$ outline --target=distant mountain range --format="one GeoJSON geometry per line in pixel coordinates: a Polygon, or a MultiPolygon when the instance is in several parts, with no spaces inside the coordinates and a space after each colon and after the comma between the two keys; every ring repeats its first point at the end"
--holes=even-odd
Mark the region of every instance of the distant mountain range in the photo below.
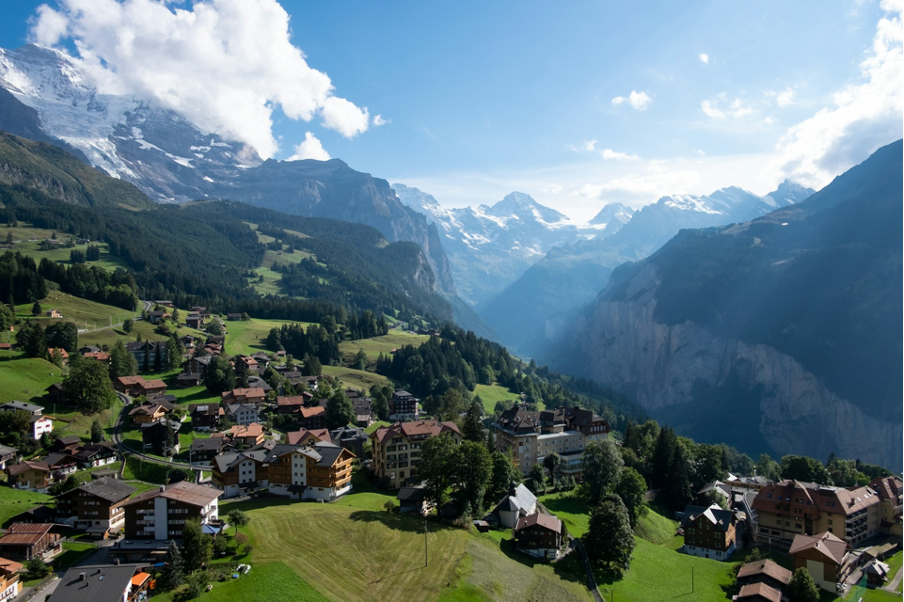
{"type": "Polygon", "coordinates": [[[436,226],[449,259],[457,290],[464,299],[477,306],[491,299],[520,277],[529,267],[544,257],[552,248],[603,235],[611,235],[629,220],[634,211],[618,203],[606,206],[590,224],[577,224],[559,212],[539,204],[528,195],[515,191],[491,206],[445,209],[429,194],[397,182],[392,186],[402,203],[426,216],[429,222],[436,226]]]}
{"type": "MultiPolygon", "coordinates": [[[[648,259],[616,268],[606,289],[583,311],[562,324],[557,340],[543,357],[577,375],[593,378],[629,395],[654,416],[700,442],[726,442],[751,453],[767,450],[826,458],[832,453],[898,469],[902,467],[902,246],[902,141],[883,148],[804,201],[790,205],[772,195],[778,209],[755,220],[732,226],[682,231],[648,259]]],[[[645,208],[618,234],[627,236],[645,208]]]]}
{"type": "Polygon", "coordinates": [[[469,306],[457,298],[449,263],[437,233],[420,214],[401,204],[386,181],[354,170],[341,161],[263,161],[252,148],[223,139],[215,133],[203,131],[171,110],[164,110],[135,97],[100,94],[95,85],[71,60],[57,51],[30,44],[14,50],[0,49],[0,130],[57,146],[112,176],[131,183],[157,202],[180,202],[199,199],[231,199],[304,217],[327,217],[375,226],[389,241],[412,241],[421,247],[434,274],[436,288],[453,305],[458,323],[485,336],[491,333],[469,306]]]}

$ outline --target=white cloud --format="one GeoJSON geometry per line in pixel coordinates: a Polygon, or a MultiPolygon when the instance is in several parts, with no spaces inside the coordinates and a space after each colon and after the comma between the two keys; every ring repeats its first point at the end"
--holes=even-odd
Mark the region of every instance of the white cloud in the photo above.
{"type": "Polygon", "coordinates": [[[652,103],[653,99],[649,95],[642,91],[638,92],[635,90],[628,95],[628,97],[618,96],[612,99],[611,104],[616,107],[626,103],[636,110],[641,111],[647,110],[652,103]]]}
{"type": "Polygon", "coordinates": [[[794,104],[794,89],[788,88],[783,91],[778,93],[776,101],[779,107],[783,107],[794,104]]]}
{"type": "Polygon", "coordinates": [[[190,9],[173,6],[172,0],[58,0],[59,11],[40,6],[30,28],[33,41],[50,47],[72,40],[77,50],[76,61],[95,79],[100,93],[133,94],[176,111],[201,128],[250,145],[266,158],[279,151],[272,133],[272,112],[278,108],[290,119],[309,121],[319,116],[324,125],[350,138],[367,130],[369,121],[368,111],[332,94],[334,89],[327,75],[308,66],[302,51],[290,40],[289,16],[276,0],[211,0],[195,2],[190,9]]]}
{"type": "Polygon", "coordinates": [[[384,119],[381,115],[377,114],[373,118],[372,122],[375,127],[379,127],[387,124],[391,124],[391,119],[384,119]]]}
{"type": "Polygon", "coordinates": [[[305,136],[305,140],[295,147],[295,154],[288,158],[287,161],[292,161],[308,159],[313,159],[321,161],[325,161],[331,158],[327,151],[323,147],[319,139],[314,136],[311,132],[306,132],[305,136]]]}
{"type": "Polygon", "coordinates": [[[701,53],[700,55],[699,53],[699,60],[704,63],[707,64],[709,63],[709,55],[705,53],[701,53]]]}
{"type": "Polygon", "coordinates": [[[584,145],[584,150],[590,152],[594,151],[597,140],[593,140],[589,141],[585,141],[583,147],[584,145]]]}
{"type": "Polygon", "coordinates": [[[711,118],[716,119],[723,119],[726,117],[725,113],[714,106],[712,102],[708,100],[704,100],[701,104],[701,108],[706,115],[711,118]]]}
{"type": "Polygon", "coordinates": [[[605,149],[599,153],[604,160],[629,161],[636,161],[640,158],[636,155],[618,152],[614,151],[611,149],[605,149]]]}
{"type": "Polygon", "coordinates": [[[792,127],[783,135],[776,146],[777,153],[769,169],[772,176],[777,180],[787,177],[817,189],[827,184],[835,176],[863,160],[879,147],[901,137],[904,114],[904,101],[901,96],[904,85],[904,31],[902,27],[901,14],[904,4],[903,0],[882,0],[881,7],[887,14],[880,19],[869,55],[861,64],[861,81],[848,85],[833,95],[834,106],[822,108],[815,115],[792,127]]]}

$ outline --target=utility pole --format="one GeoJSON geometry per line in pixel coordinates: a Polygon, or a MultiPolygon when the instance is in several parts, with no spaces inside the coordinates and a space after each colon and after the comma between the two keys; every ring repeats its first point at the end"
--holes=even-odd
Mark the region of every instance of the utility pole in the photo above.
{"type": "Polygon", "coordinates": [[[692,565],[692,592],[690,593],[694,593],[695,589],[694,584],[694,571],[695,567],[696,566],[692,565]]]}
{"type": "Polygon", "coordinates": [[[427,546],[427,537],[428,529],[427,527],[427,523],[426,519],[424,524],[425,534],[425,569],[428,565],[427,546]]]}

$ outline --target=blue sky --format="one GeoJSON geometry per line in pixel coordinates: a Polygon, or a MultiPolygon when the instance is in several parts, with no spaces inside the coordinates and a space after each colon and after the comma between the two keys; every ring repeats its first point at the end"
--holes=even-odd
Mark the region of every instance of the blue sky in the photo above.
{"type": "MultiPolygon", "coordinates": [[[[589,218],[609,200],[639,206],[667,193],[704,193],[734,183],[764,195],[786,176],[817,188],[882,144],[901,137],[901,81],[900,0],[823,0],[811,2],[736,1],[629,3],[579,1],[564,3],[536,2],[307,2],[280,0],[290,18],[291,44],[303,51],[308,67],[328,75],[334,95],[368,111],[364,124],[353,110],[325,126],[320,112],[291,120],[271,97],[275,159],[289,159],[309,131],[331,157],[343,159],[354,168],[422,188],[447,205],[492,203],[516,188],[576,218],[589,218]]],[[[14,48],[29,39],[29,23],[41,2],[21,0],[3,5],[0,46],[14,48]]],[[[85,26],[80,39],[90,47],[104,49],[109,31],[85,26]]],[[[266,39],[273,36],[264,23],[243,34],[266,39]]],[[[64,15],[82,0],[47,3],[64,15]]],[[[62,47],[73,48],[70,33],[53,36],[62,47]]],[[[241,34],[223,27],[224,41],[241,34]]],[[[191,1],[168,3],[190,11],[191,1]]],[[[265,8],[277,0],[253,0],[265,8]]],[[[251,141],[265,134],[243,132],[251,141]]],[[[221,9],[235,0],[215,0],[221,9]]]]}

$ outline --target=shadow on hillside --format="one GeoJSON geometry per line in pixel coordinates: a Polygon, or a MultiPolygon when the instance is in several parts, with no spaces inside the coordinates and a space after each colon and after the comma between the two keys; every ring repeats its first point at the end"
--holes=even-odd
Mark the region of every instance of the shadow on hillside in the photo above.
{"type": "Polygon", "coordinates": [[[513,539],[503,539],[499,544],[499,549],[511,560],[527,567],[532,568],[536,565],[549,565],[560,579],[581,584],[586,584],[586,579],[576,551],[555,562],[547,562],[533,557],[516,550],[513,539]]]}
{"type": "Polygon", "coordinates": [[[190,395],[180,398],[178,402],[179,404],[192,403],[198,401],[205,400],[209,400],[212,396],[210,392],[205,389],[199,391],[190,395]]]}
{"type": "Polygon", "coordinates": [[[349,515],[350,520],[358,522],[379,522],[391,529],[405,532],[418,533],[423,533],[426,523],[428,532],[432,533],[440,531],[450,530],[456,527],[433,520],[426,520],[420,517],[408,515],[402,515],[386,512],[369,511],[359,510],[349,515]]]}

